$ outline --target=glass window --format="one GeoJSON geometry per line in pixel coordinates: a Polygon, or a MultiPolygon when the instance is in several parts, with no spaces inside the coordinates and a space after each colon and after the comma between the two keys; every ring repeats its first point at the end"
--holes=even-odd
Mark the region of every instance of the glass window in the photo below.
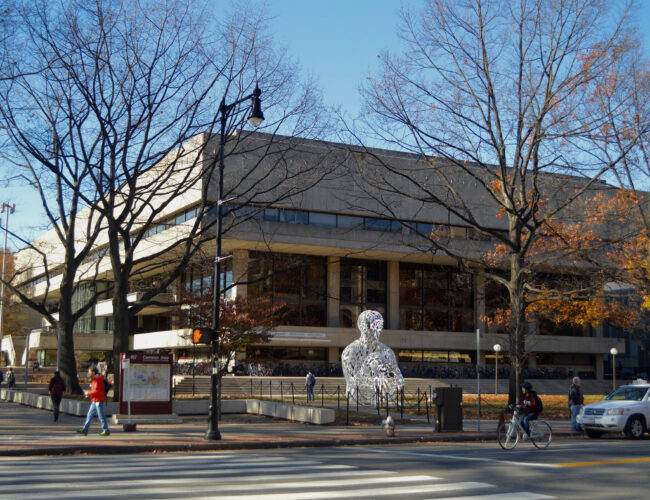
{"type": "Polygon", "coordinates": [[[257,252],[249,252],[248,295],[252,297],[270,297],[273,303],[280,303],[285,304],[277,319],[278,323],[284,325],[324,326],[326,322],[326,303],[327,297],[326,272],[327,260],[323,257],[308,256],[289,254],[276,254],[257,252]]]}
{"type": "Polygon", "coordinates": [[[288,210],[284,209],[280,211],[280,221],[283,222],[297,224],[308,224],[309,218],[308,212],[304,211],[296,210],[288,210]]]}
{"type": "Polygon", "coordinates": [[[364,221],[362,217],[347,216],[339,215],[337,217],[337,227],[347,229],[355,229],[363,227],[364,221]]]}
{"type": "Polygon", "coordinates": [[[279,215],[280,211],[277,209],[272,208],[268,208],[264,210],[264,219],[265,221],[269,221],[278,222],[279,220],[279,215]]]}
{"type": "Polygon", "coordinates": [[[364,220],[364,229],[369,230],[376,231],[387,232],[391,230],[391,221],[387,219],[374,218],[366,217],[364,220]]]}
{"type": "Polygon", "coordinates": [[[386,289],[387,266],[386,262],[354,259],[341,259],[340,270],[340,321],[342,327],[355,327],[358,316],[363,310],[370,309],[380,312],[384,317],[385,324],[388,320],[385,315],[387,294],[386,289]]]}
{"type": "Polygon", "coordinates": [[[333,214],[326,214],[322,213],[310,212],[309,215],[309,224],[312,225],[327,227],[332,227],[332,228],[337,226],[337,216],[333,214]]]}
{"type": "Polygon", "coordinates": [[[468,332],[473,330],[473,283],[471,275],[458,272],[450,268],[416,264],[400,263],[400,328],[411,330],[440,331],[459,331],[468,332]]]}

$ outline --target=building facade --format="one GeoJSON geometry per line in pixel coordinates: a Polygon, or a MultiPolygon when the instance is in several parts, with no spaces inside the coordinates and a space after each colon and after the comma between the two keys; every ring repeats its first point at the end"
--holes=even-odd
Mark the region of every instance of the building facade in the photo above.
{"type": "MultiPolygon", "coordinates": [[[[269,342],[236,354],[239,361],[261,363],[277,372],[290,374],[292,367],[319,367],[321,373],[338,374],[341,349],[357,338],[356,319],[365,308],[379,311],[386,321],[381,340],[395,350],[405,376],[464,375],[464,369],[476,366],[477,329],[480,333],[480,364],[489,367],[495,364],[494,344],[502,345],[498,366],[507,366],[508,342],[506,333],[487,327],[486,318],[504,302],[505,292],[498,285],[456,268],[454,259],[428,251],[421,234],[435,234],[469,256],[481,255],[494,247],[495,242],[454,220],[448,213],[424,211],[418,202],[402,203],[389,215],[363,188],[362,180],[353,173],[372,160],[341,145],[292,139],[279,156],[284,169],[313,164],[291,179],[296,185],[274,198],[273,190],[259,189],[257,198],[238,196],[243,172],[250,172],[249,187],[264,185],[278,165],[264,148],[249,148],[247,153],[227,157],[224,181],[228,195],[224,220],[222,288],[231,296],[266,297],[284,306],[282,321],[272,330],[269,342]],[[253,164],[263,168],[247,170],[253,164]]],[[[610,349],[615,346],[622,355],[626,349],[625,340],[606,335],[606,328],[559,328],[540,317],[530,322],[526,342],[528,370],[557,374],[579,373],[584,377],[603,379],[610,349]]],[[[137,350],[170,350],[178,360],[208,356],[190,345],[181,305],[151,305],[140,312],[132,323],[132,349],[137,350]]],[[[80,276],[80,294],[95,290],[105,294],[77,325],[74,342],[82,363],[111,349],[110,269],[107,262],[93,263],[94,276],[80,276]]],[[[206,190],[197,188],[168,206],[156,226],[149,228],[146,244],[139,251],[145,253],[171,238],[178,238],[196,218],[203,191],[215,200],[217,179],[205,175],[206,190]]],[[[212,289],[212,265],[215,248],[214,241],[207,241],[199,258],[185,270],[181,279],[167,291],[169,302],[179,303],[186,294],[200,295],[212,289]]],[[[28,340],[4,338],[2,350],[15,365],[35,356],[45,365],[55,357],[56,340],[45,324],[28,340]]],[[[37,270],[26,276],[23,283],[35,297],[49,290],[55,308],[56,272],[50,272],[49,286],[37,270]]],[[[419,168],[418,160],[398,152],[374,150],[373,157],[419,168]]],[[[133,301],[156,275],[138,277],[132,288],[133,301]]],[[[487,204],[474,185],[459,186],[478,204],[487,204]]],[[[505,230],[504,222],[485,209],[485,216],[496,230],[505,230]]],[[[263,144],[269,137],[255,133],[246,140],[263,144]]],[[[28,263],[28,256],[18,254],[17,265],[28,263]]],[[[46,234],[39,242],[54,244],[53,236],[46,234]]]]}

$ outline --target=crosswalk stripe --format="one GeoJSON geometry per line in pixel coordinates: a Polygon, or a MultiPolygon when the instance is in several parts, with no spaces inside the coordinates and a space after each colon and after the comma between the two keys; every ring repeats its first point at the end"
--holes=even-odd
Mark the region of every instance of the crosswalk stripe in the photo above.
{"type": "MultiPolygon", "coordinates": [[[[388,474],[388,471],[378,470],[369,470],[367,471],[348,471],[326,472],[311,472],[307,475],[303,473],[299,474],[265,475],[242,475],[227,477],[219,477],[217,480],[219,484],[223,484],[249,482],[259,482],[268,483],[281,479],[289,481],[294,480],[317,480],[331,478],[344,478],[355,477],[365,481],[365,477],[369,477],[388,474]]],[[[30,484],[24,484],[20,483],[20,492],[39,491],[51,491],[53,482],[49,480],[37,483],[30,480],[30,484]]],[[[80,482],[76,480],[77,476],[75,478],[75,483],[65,482],[71,476],[67,475],[59,478],[60,483],[54,482],[57,486],[63,484],[67,487],[90,488],[90,482],[80,482]]],[[[169,482],[175,484],[184,483],[195,484],[198,478],[190,477],[184,474],[183,479],[177,477],[170,479],[157,479],[156,483],[169,482]]],[[[108,483],[115,487],[120,486],[115,482],[109,483],[103,479],[100,484],[103,489],[108,483]]],[[[6,493],[0,493],[0,498],[14,498],[14,496],[6,493]]],[[[141,479],[131,481],[137,484],[141,484],[141,479]]],[[[129,484],[130,481],[120,481],[120,484],[129,484]]],[[[207,480],[201,477],[202,482],[207,480]]]]}
{"type": "MultiPolygon", "coordinates": [[[[353,468],[352,466],[342,465],[300,465],[282,466],[248,467],[237,467],[223,468],[211,470],[192,470],[187,474],[197,478],[207,478],[219,476],[227,476],[239,473],[251,473],[288,472],[318,470],[348,470],[353,468]]],[[[102,476],[103,480],[137,478],[141,478],[144,474],[148,479],[159,478],[165,478],[170,476],[171,471],[167,470],[157,470],[128,472],[128,468],[124,470],[113,470],[103,467],[103,471],[102,476]]],[[[36,474],[39,481],[49,481],[55,483],[63,478],[60,474],[36,474]]],[[[19,476],[13,475],[3,479],[3,484],[10,484],[19,481],[28,474],[21,474],[19,476]]],[[[88,482],[93,480],[92,476],[78,475],[74,477],[77,482],[88,482]]]]}
{"type": "MultiPolygon", "coordinates": [[[[262,500],[310,500],[344,498],[356,498],[360,496],[378,496],[403,495],[449,491],[464,491],[470,489],[489,488],[494,486],[486,483],[468,482],[461,482],[457,483],[436,484],[405,487],[359,488],[344,490],[314,491],[304,491],[293,493],[286,492],[267,494],[256,494],[255,498],[262,500]]],[[[141,496],[150,497],[157,494],[166,495],[186,495],[190,494],[193,500],[207,499],[230,500],[240,500],[248,498],[249,494],[244,491],[239,495],[223,495],[218,487],[214,486],[207,487],[202,484],[194,487],[190,490],[186,488],[161,488],[155,487],[133,488],[128,490],[128,496],[131,500],[141,496]]],[[[112,485],[103,484],[105,489],[101,491],[101,498],[124,498],[124,491],[108,490],[112,485]]],[[[87,498],[92,497],[94,492],[85,491],[75,492],[66,491],[62,493],[66,499],[87,498]]],[[[33,500],[52,499],[52,491],[41,494],[33,495],[20,495],[20,499],[25,498],[33,500]]]]}
{"type": "Polygon", "coordinates": [[[429,499],[430,500],[532,500],[551,499],[556,497],[527,492],[513,492],[511,493],[505,493],[484,495],[472,496],[453,497],[429,499]]]}
{"type": "MultiPolygon", "coordinates": [[[[391,485],[439,480],[439,478],[425,475],[385,477],[388,472],[380,471],[384,477],[371,477],[362,473],[364,471],[357,471],[354,479],[343,479],[339,477],[329,480],[314,480],[313,475],[302,475],[299,481],[288,482],[288,478],[284,476],[273,476],[271,482],[267,481],[261,482],[256,478],[255,484],[251,484],[249,477],[245,484],[227,485],[221,480],[212,483],[203,481],[200,487],[217,490],[221,493],[227,492],[234,493],[238,492],[242,494],[259,491],[329,488],[337,488],[362,484],[364,487],[369,486],[386,484],[391,485]],[[281,480],[285,482],[275,482],[281,480]]],[[[117,490],[128,488],[130,495],[134,487],[142,487],[142,480],[112,482],[100,481],[88,483],[61,483],[57,486],[65,488],[67,492],[71,490],[89,490],[110,488],[115,495],[120,495],[117,490]]],[[[174,487],[179,487],[185,484],[194,486],[197,482],[193,479],[183,479],[172,478],[164,480],[156,480],[156,489],[166,491],[167,485],[174,487]]],[[[51,493],[53,485],[25,485],[20,488],[21,498],[30,498],[29,493],[41,493],[46,491],[51,493]]],[[[237,482],[243,483],[241,476],[237,482]]],[[[0,494],[0,499],[5,496],[0,494]]],[[[196,491],[192,487],[192,492],[196,491]]]]}
{"type": "Polygon", "coordinates": [[[397,451],[393,450],[367,449],[367,451],[375,453],[392,454],[417,456],[426,457],[437,459],[441,458],[462,461],[490,462],[521,467],[544,468],[558,468],[561,466],[556,464],[514,461],[481,457],[475,457],[451,454],[416,452],[397,451]]]}
{"type": "MultiPolygon", "coordinates": [[[[206,461],[189,464],[162,464],[155,462],[151,462],[148,464],[140,464],[132,466],[125,466],[123,461],[117,465],[112,465],[106,462],[102,458],[102,464],[105,469],[110,469],[116,473],[124,471],[134,471],[143,472],[147,471],[160,472],[163,467],[165,472],[177,470],[187,470],[187,467],[208,469],[213,466],[215,470],[226,471],[237,468],[247,468],[263,466],[286,466],[291,461],[285,460],[273,460],[271,457],[266,459],[258,459],[253,461],[235,460],[221,463],[217,463],[210,461],[206,461]]],[[[20,470],[21,475],[34,475],[41,476],[49,474],[54,474],[67,473],[76,466],[73,464],[59,464],[49,466],[45,465],[39,466],[39,469],[31,472],[26,472],[24,466],[20,470]]],[[[0,479],[4,476],[10,477],[16,474],[17,470],[3,470],[0,465],[0,479]]],[[[318,461],[302,461],[300,466],[317,466],[323,463],[318,461]]],[[[349,468],[351,466],[338,466],[349,468]]]]}

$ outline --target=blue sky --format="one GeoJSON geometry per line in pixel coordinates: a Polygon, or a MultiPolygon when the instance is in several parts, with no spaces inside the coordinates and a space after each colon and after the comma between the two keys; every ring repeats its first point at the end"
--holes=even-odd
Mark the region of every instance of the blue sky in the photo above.
{"type": "MultiPolygon", "coordinates": [[[[305,72],[314,76],[322,88],[327,104],[339,106],[349,118],[356,117],[361,107],[357,89],[365,76],[377,68],[378,55],[383,48],[399,50],[399,41],[395,31],[400,5],[399,0],[270,0],[267,5],[271,17],[270,28],[277,42],[287,47],[288,52],[297,59],[305,72]]],[[[43,232],[40,202],[38,198],[25,189],[0,187],[0,201],[16,203],[16,211],[10,218],[10,228],[30,241],[43,232]]],[[[650,0],[640,0],[637,20],[644,36],[645,46],[650,48],[650,0]]],[[[408,5],[421,6],[421,1],[411,0],[408,5]]],[[[15,249],[23,245],[10,242],[10,248],[15,249]]],[[[2,215],[2,227],[5,219],[2,215]]]]}

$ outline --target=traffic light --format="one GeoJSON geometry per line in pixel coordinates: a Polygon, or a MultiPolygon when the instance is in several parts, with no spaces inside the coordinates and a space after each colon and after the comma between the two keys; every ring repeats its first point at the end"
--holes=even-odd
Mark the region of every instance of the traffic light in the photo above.
{"type": "Polygon", "coordinates": [[[209,328],[203,327],[198,327],[193,329],[192,334],[192,344],[211,344],[213,337],[213,330],[209,328]]]}

